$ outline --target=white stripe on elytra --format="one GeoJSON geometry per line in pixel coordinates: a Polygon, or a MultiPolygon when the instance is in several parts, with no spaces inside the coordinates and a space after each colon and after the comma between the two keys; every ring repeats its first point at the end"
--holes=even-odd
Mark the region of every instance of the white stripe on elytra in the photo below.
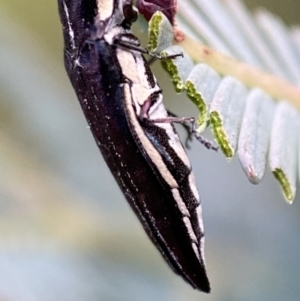
{"type": "MultiPolygon", "coordinates": [[[[131,80],[132,84],[132,89],[133,99],[136,105],[136,113],[139,114],[141,106],[147,101],[149,97],[153,92],[160,91],[160,87],[156,84],[154,88],[151,88],[146,76],[146,70],[144,66],[144,62],[141,54],[134,54],[129,51],[126,51],[122,49],[118,49],[117,52],[118,59],[123,73],[127,78],[131,80]]],[[[168,136],[168,143],[174,150],[177,155],[182,161],[190,170],[191,164],[182,145],[178,135],[174,131],[173,126],[169,123],[157,123],[156,125],[161,128],[163,128],[168,136]]],[[[153,120],[165,118],[169,117],[163,104],[163,98],[161,93],[157,100],[151,107],[149,111],[149,119],[153,120]]],[[[154,78],[155,82],[157,80],[154,78]]],[[[199,197],[196,199],[199,200],[199,197]]]]}
{"type": "Polygon", "coordinates": [[[117,54],[118,60],[122,70],[122,72],[131,82],[131,84],[140,86],[140,89],[145,89],[146,92],[147,90],[147,98],[139,97],[138,102],[141,107],[148,98],[155,90],[154,90],[150,87],[148,82],[144,79],[143,81],[140,74],[140,72],[144,72],[144,78],[146,77],[145,74],[144,63],[143,65],[139,64],[136,63],[136,56],[129,51],[127,51],[123,49],[118,48],[117,50],[117,54]]]}
{"type": "Polygon", "coordinates": [[[192,247],[198,259],[201,261],[200,257],[201,258],[202,258],[204,262],[204,231],[202,215],[202,208],[200,204],[196,209],[197,218],[201,235],[200,241],[198,241],[196,237],[195,232],[191,224],[190,218],[190,214],[186,206],[179,193],[178,189],[172,189],[172,193],[175,200],[177,204],[179,209],[183,215],[183,220],[187,229],[189,235],[192,242],[192,247]]]}
{"type": "Polygon", "coordinates": [[[147,137],[144,132],[139,122],[135,111],[134,110],[132,102],[132,97],[130,88],[129,84],[124,84],[124,92],[125,104],[127,111],[130,123],[133,129],[141,143],[144,149],[148,155],[155,166],[156,166],[162,177],[168,184],[172,188],[178,188],[178,184],[172,175],[163,161],[159,153],[152,144],[147,137]]]}
{"type": "MultiPolygon", "coordinates": [[[[104,37],[105,40],[108,44],[113,45],[114,41],[116,37],[117,36],[123,32],[124,30],[123,28],[119,26],[116,26],[110,29],[105,33],[103,37],[104,37]]],[[[99,38],[101,38],[100,36],[99,38]]]]}
{"type": "Polygon", "coordinates": [[[199,243],[196,236],[191,223],[190,218],[186,217],[183,217],[183,220],[186,227],[188,231],[188,233],[192,241],[193,242],[197,244],[199,243]]]}
{"type": "MultiPolygon", "coordinates": [[[[168,142],[171,148],[173,148],[176,154],[186,166],[189,169],[191,169],[191,165],[186,153],[182,145],[179,137],[177,133],[175,133],[172,124],[168,123],[155,123],[156,125],[157,126],[165,130],[167,135],[168,135],[168,142]]],[[[168,118],[168,115],[162,101],[163,99],[162,94],[160,94],[158,101],[153,105],[156,107],[150,109],[149,114],[149,119],[152,120],[159,119],[168,118]]]]}
{"type": "Polygon", "coordinates": [[[192,172],[189,175],[188,179],[189,183],[189,186],[193,194],[193,195],[198,202],[200,203],[200,199],[198,191],[195,180],[195,178],[192,172]]]}
{"type": "MultiPolygon", "coordinates": [[[[190,214],[178,190],[178,184],[162,160],[161,156],[147,137],[139,123],[138,117],[141,107],[152,93],[160,90],[158,84],[152,89],[147,81],[141,79],[145,79],[145,72],[144,63],[130,52],[122,49],[117,49],[117,56],[123,73],[131,82],[131,88],[128,83],[124,85],[125,101],[131,124],[143,146],[143,147],[162,176],[171,188],[172,193],[179,209],[183,216],[183,221],[185,225],[191,241],[192,247],[198,259],[201,260],[204,244],[204,240],[203,236],[198,242],[190,220],[190,214]],[[133,107],[135,104],[135,110],[133,107]]],[[[190,163],[184,149],[178,136],[174,131],[172,125],[167,123],[156,124],[166,130],[169,140],[169,144],[187,167],[190,168],[190,163]]],[[[151,108],[149,112],[151,119],[158,119],[167,117],[167,113],[162,102],[162,95],[160,95],[158,100],[151,108]]],[[[199,203],[199,196],[195,181],[193,174],[189,174],[189,185],[194,197],[199,203]]],[[[198,217],[199,227],[203,234],[203,223],[201,215],[201,207],[196,208],[198,217]]]]}
{"type": "Polygon", "coordinates": [[[205,241],[204,232],[204,228],[202,214],[202,207],[200,204],[196,209],[197,216],[200,230],[201,234],[202,232],[202,237],[200,238],[199,247],[200,255],[203,261],[204,264],[205,262],[204,247],[205,241]]]}
{"type": "Polygon", "coordinates": [[[103,21],[111,17],[113,13],[114,4],[114,0],[98,0],[97,3],[98,10],[98,14],[97,19],[103,21]]]}
{"type": "Polygon", "coordinates": [[[72,49],[75,49],[75,43],[74,39],[75,37],[74,32],[72,28],[72,23],[71,25],[70,18],[68,8],[65,2],[66,1],[63,1],[63,5],[65,13],[67,20],[68,26],[68,30],[70,38],[71,45],[72,49]]]}
{"type": "MultiPolygon", "coordinates": [[[[160,90],[159,86],[151,88],[147,80],[145,73],[144,62],[142,65],[140,60],[135,61],[136,55],[134,56],[131,52],[121,49],[117,49],[117,55],[122,71],[126,78],[130,80],[131,84],[132,98],[134,102],[136,110],[136,114],[139,115],[141,110],[141,106],[148,100],[152,93],[160,90]],[[144,73],[142,78],[141,73],[144,73]]],[[[139,57],[139,55],[136,56],[139,57]]]]}
{"type": "Polygon", "coordinates": [[[159,153],[148,139],[139,123],[137,116],[132,105],[131,92],[129,84],[124,84],[125,103],[131,125],[142,145],[145,150],[153,163],[157,168],[161,175],[166,181],[170,187],[174,198],[181,212],[184,216],[183,221],[186,227],[189,237],[190,237],[192,246],[198,259],[200,260],[200,255],[199,244],[202,242],[198,242],[190,220],[190,214],[183,201],[178,191],[178,184],[169,171],[167,167],[164,163],[159,153]]]}
{"type": "Polygon", "coordinates": [[[200,205],[196,208],[196,212],[199,224],[200,231],[203,235],[204,233],[204,228],[202,214],[202,206],[200,205]]]}
{"type": "Polygon", "coordinates": [[[202,254],[198,252],[200,252],[198,246],[199,245],[193,242],[192,245],[192,247],[199,261],[201,262],[201,255],[199,254],[202,254]]]}
{"type": "Polygon", "coordinates": [[[177,204],[179,209],[183,215],[184,216],[186,216],[190,218],[190,214],[186,206],[186,205],[182,199],[178,190],[179,189],[172,189],[172,193],[175,200],[177,204]]]}

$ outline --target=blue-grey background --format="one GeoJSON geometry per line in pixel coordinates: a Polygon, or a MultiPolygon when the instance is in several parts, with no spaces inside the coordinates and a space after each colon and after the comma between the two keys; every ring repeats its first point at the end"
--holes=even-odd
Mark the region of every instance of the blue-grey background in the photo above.
{"type": "MultiPolygon", "coordinates": [[[[195,291],[171,272],[145,234],[137,219],[124,199],[97,149],[65,72],[62,60],[62,36],[56,1],[42,0],[0,0],[0,300],[15,301],[57,300],[62,301],[73,300],[129,301],[140,300],[205,300],[209,301],[300,300],[300,193],[292,206],[286,204],[277,184],[269,172],[260,186],[253,186],[246,179],[236,158],[230,165],[221,154],[206,150],[195,141],[189,153],[202,199],[206,232],[206,255],[207,267],[213,291],[209,296],[195,291]]],[[[157,62],[153,68],[165,93],[165,103],[168,108],[182,116],[197,115],[196,109],[183,95],[176,95],[167,76],[157,62]]],[[[300,23],[300,2],[296,0],[248,1],[249,7],[264,6],[290,23],[300,23]]],[[[183,139],[186,134],[180,129],[183,139]]]]}

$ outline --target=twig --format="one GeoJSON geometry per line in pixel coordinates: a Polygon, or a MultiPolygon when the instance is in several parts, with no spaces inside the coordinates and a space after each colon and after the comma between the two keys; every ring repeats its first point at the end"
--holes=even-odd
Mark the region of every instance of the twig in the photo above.
{"type": "Polygon", "coordinates": [[[284,80],[267,73],[259,69],[237,60],[233,58],[218,52],[198,42],[197,42],[186,36],[182,42],[176,44],[182,47],[190,56],[195,62],[200,63],[200,62],[205,63],[210,66],[219,73],[224,76],[229,75],[238,79],[249,88],[259,87],[260,88],[277,100],[285,100],[289,102],[298,109],[300,109],[300,88],[297,87],[284,80]]]}

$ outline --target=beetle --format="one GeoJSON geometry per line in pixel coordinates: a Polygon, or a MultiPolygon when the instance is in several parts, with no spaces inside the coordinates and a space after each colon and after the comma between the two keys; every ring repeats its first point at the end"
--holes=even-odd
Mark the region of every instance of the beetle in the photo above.
{"type": "Polygon", "coordinates": [[[147,50],[141,47],[139,40],[131,33],[131,26],[138,16],[131,0],[58,0],[59,12],[63,29],[64,43],[64,57],[65,67],[94,138],[107,164],[125,197],[140,220],[149,237],[174,271],[195,288],[205,292],[210,292],[210,286],[205,267],[204,252],[204,234],[201,205],[190,163],[176,130],[163,104],[162,92],[143,55],[147,50]]]}

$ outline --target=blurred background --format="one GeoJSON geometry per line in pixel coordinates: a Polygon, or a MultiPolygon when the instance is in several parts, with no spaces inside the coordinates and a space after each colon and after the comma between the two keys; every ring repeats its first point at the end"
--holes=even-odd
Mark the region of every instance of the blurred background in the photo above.
{"type": "MultiPolygon", "coordinates": [[[[56,1],[44,0],[0,0],[0,297],[0,301],[73,300],[129,301],[140,300],[185,300],[230,301],[279,300],[300,301],[300,238],[300,193],[291,207],[284,201],[278,185],[268,171],[263,182],[258,186],[251,185],[245,177],[237,159],[229,164],[222,154],[207,150],[194,141],[189,153],[202,200],[206,233],[206,255],[207,267],[212,287],[212,294],[205,295],[193,290],[169,269],[147,237],[114,181],[100,154],[89,130],[64,69],[62,57],[63,46],[61,26],[59,20],[56,1]]],[[[183,116],[197,115],[196,110],[183,94],[177,95],[159,64],[155,62],[153,69],[165,93],[165,103],[169,109],[183,116]]],[[[250,8],[264,6],[290,24],[300,23],[300,0],[247,0],[246,5],[250,8]]],[[[142,37],[146,36],[136,28],[136,32],[142,37]]],[[[186,133],[179,129],[184,140],[186,133]]]]}

